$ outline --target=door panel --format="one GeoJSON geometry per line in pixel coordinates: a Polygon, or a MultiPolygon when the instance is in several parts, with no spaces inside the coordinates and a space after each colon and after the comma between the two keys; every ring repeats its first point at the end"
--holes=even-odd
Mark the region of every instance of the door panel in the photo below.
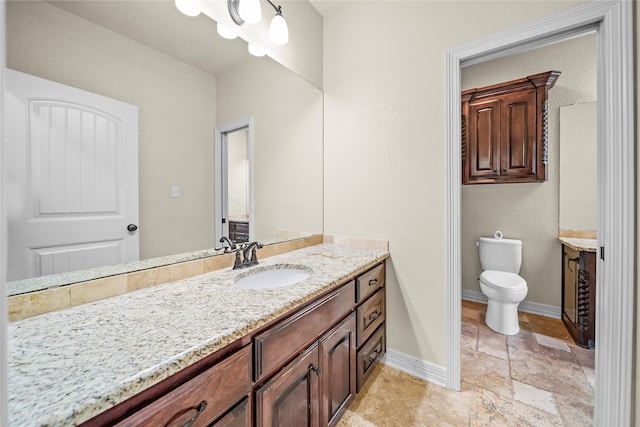
{"type": "Polygon", "coordinates": [[[335,426],[340,418],[355,397],[356,391],[356,323],[355,314],[353,313],[331,331],[324,336],[320,342],[320,350],[322,366],[321,387],[321,425],[335,426]]]}
{"type": "Polygon", "coordinates": [[[313,344],[309,349],[256,391],[256,426],[268,427],[284,426],[291,427],[310,427],[319,425],[319,382],[318,377],[319,373],[318,364],[319,360],[317,344],[313,344]]]}
{"type": "Polygon", "coordinates": [[[500,100],[492,100],[472,103],[469,110],[469,124],[470,176],[475,178],[484,177],[492,177],[498,174],[498,170],[500,162],[500,100]]]}
{"type": "Polygon", "coordinates": [[[95,94],[11,70],[5,70],[5,102],[4,117],[7,147],[7,175],[9,263],[8,281],[139,260],[138,232],[127,231],[127,224],[138,224],[138,128],[137,107],[95,94]]]}
{"type": "Polygon", "coordinates": [[[536,91],[531,91],[510,95],[503,100],[503,116],[507,122],[503,125],[502,145],[502,173],[512,176],[535,174],[535,170],[536,136],[536,91]]]}

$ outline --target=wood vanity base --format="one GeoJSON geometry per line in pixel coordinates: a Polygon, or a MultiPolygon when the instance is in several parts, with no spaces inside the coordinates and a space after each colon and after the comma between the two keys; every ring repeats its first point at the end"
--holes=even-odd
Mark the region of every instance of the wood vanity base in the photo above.
{"type": "Polygon", "coordinates": [[[363,274],[349,278],[345,282],[298,308],[272,321],[257,330],[137,395],[86,422],[82,426],[190,426],[195,427],[248,426],[289,426],[303,424],[309,426],[335,426],[386,351],[385,324],[385,268],[382,262],[363,274]]]}

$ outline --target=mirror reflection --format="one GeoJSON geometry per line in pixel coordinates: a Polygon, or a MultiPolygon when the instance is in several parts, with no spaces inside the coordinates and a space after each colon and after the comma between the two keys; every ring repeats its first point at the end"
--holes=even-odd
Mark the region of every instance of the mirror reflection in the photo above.
{"type": "MultiPolygon", "coordinates": [[[[137,177],[121,184],[137,188],[138,220],[122,219],[119,228],[138,238],[140,262],[26,281],[15,275],[8,286],[10,294],[85,280],[214,254],[217,243],[215,217],[219,206],[214,137],[217,127],[249,118],[253,124],[253,142],[252,191],[247,192],[245,203],[252,207],[250,238],[270,243],[322,232],[322,91],[267,57],[256,58],[249,55],[244,40],[222,40],[216,33],[215,22],[205,16],[187,17],[178,12],[172,2],[162,1],[50,1],[8,1],[7,6],[7,68],[137,107],[137,177]],[[138,228],[133,231],[125,230],[131,223],[138,228]]],[[[17,217],[33,213],[33,201],[23,200],[23,206],[13,202],[7,215],[11,234],[17,217]]],[[[236,189],[228,191],[224,201],[236,212],[241,194],[236,189]]],[[[3,176],[7,192],[25,196],[29,193],[11,180],[3,176]]],[[[45,251],[25,248],[19,251],[32,265],[45,251]]],[[[54,213],[67,219],[74,216],[63,209],[54,213]]],[[[15,145],[15,139],[9,138],[8,145],[15,145]]]]}

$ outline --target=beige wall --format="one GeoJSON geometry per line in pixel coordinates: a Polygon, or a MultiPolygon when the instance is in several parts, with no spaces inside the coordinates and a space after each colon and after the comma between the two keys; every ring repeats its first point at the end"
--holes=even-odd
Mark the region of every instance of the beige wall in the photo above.
{"type": "Polygon", "coordinates": [[[322,148],[322,92],[269,58],[253,58],[248,66],[246,62],[218,76],[218,109],[217,124],[222,125],[250,116],[254,117],[254,233],[261,240],[275,238],[277,230],[322,234],[323,229],[322,148]]]}
{"type": "Polygon", "coordinates": [[[216,108],[216,81],[214,77],[138,43],[42,2],[7,2],[7,67],[120,100],[139,106],[139,147],[140,251],[141,259],[213,247],[213,145],[216,108]],[[181,186],[181,198],[171,198],[171,185],[181,186]]]}
{"type": "Polygon", "coordinates": [[[557,70],[562,72],[549,96],[549,148],[548,181],[541,183],[462,185],[462,289],[481,292],[477,279],[482,270],[479,261],[476,243],[479,236],[493,236],[496,230],[501,230],[505,237],[523,240],[523,260],[520,274],[528,283],[528,293],[526,301],[561,307],[561,246],[557,240],[559,225],[559,184],[560,106],[569,105],[579,102],[596,100],[596,40],[593,34],[512,56],[465,68],[462,73],[462,89],[477,88],[551,70],[557,70]]]}
{"type": "Polygon", "coordinates": [[[446,119],[445,115],[446,49],[581,4],[577,2],[446,2],[354,1],[346,4],[339,12],[325,17],[324,34],[325,147],[325,233],[389,239],[391,260],[388,264],[388,347],[441,366],[446,364],[446,119]]]}

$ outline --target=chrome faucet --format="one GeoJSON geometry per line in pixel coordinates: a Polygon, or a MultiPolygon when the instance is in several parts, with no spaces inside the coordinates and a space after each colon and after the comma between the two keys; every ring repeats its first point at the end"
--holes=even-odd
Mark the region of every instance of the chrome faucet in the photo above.
{"type": "Polygon", "coordinates": [[[234,264],[233,269],[240,269],[249,267],[258,264],[257,256],[256,251],[264,246],[260,241],[255,241],[253,242],[239,245],[238,249],[236,249],[236,255],[234,264]],[[242,261],[240,255],[240,251],[242,251],[242,261]]]}

